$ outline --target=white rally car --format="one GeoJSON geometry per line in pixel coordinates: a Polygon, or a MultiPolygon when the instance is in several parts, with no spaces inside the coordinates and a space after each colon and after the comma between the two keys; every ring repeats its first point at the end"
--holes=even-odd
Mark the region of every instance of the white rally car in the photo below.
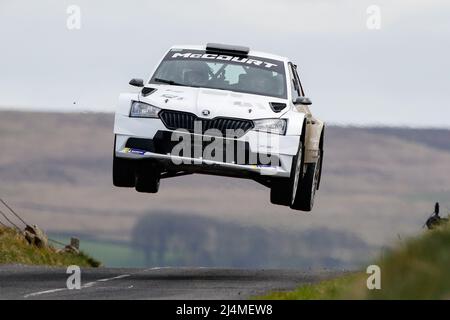
{"type": "Polygon", "coordinates": [[[209,44],[205,46],[174,46],[165,55],[148,81],[132,78],[130,85],[141,88],[138,93],[121,93],[115,117],[114,136],[113,184],[119,187],[134,187],[138,192],[157,193],[161,179],[196,173],[252,179],[270,188],[271,203],[287,206],[297,210],[310,211],[313,207],[315,191],[319,188],[322,166],[324,139],[324,123],[312,115],[309,109],[311,102],[306,96],[299,78],[296,65],[285,57],[254,51],[246,47],[217,44],[209,44]]]}

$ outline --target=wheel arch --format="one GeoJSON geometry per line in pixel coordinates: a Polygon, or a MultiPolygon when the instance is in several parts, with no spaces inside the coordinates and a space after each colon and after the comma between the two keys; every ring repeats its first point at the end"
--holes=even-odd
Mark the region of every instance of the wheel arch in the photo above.
{"type": "Polygon", "coordinates": [[[326,126],[324,122],[321,132],[321,135],[319,145],[320,159],[319,176],[317,183],[317,187],[316,190],[319,190],[322,174],[323,163],[324,159],[324,148],[325,132],[326,126]]]}

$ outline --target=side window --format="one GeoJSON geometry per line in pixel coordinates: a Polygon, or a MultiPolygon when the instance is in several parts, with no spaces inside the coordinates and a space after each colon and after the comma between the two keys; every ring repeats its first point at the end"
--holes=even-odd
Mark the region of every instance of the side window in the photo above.
{"type": "Polygon", "coordinates": [[[292,95],[292,100],[294,101],[303,94],[301,94],[301,89],[297,78],[296,75],[295,67],[291,64],[293,63],[289,63],[290,79],[292,95]]]}

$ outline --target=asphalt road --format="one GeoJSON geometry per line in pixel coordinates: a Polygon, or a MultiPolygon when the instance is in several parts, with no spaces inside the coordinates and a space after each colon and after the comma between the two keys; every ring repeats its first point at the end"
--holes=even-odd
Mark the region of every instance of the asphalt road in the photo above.
{"type": "Polygon", "coordinates": [[[289,290],[305,283],[311,283],[336,276],[339,272],[326,271],[268,270],[222,269],[216,268],[153,268],[145,269],[99,268],[87,268],[81,270],[81,289],[67,289],[66,282],[69,276],[64,268],[43,267],[14,265],[0,266],[0,299],[186,299],[190,300],[201,299],[244,299],[273,290],[289,290]]]}

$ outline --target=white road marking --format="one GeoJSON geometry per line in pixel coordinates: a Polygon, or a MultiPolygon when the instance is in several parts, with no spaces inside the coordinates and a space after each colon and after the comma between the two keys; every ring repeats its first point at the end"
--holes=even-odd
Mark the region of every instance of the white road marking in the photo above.
{"type": "Polygon", "coordinates": [[[167,266],[165,267],[156,267],[148,268],[144,270],[143,271],[143,272],[152,271],[161,270],[172,269],[175,267],[167,266]]]}
{"type": "Polygon", "coordinates": [[[32,293],[24,295],[24,298],[26,298],[39,295],[52,293],[61,291],[66,290],[68,289],[66,288],[58,288],[60,289],[55,289],[43,291],[32,293]]]}
{"type": "MultiPolygon", "coordinates": [[[[120,279],[125,278],[130,276],[130,274],[124,274],[122,275],[116,276],[111,278],[107,278],[101,279],[91,282],[89,282],[81,286],[81,289],[93,287],[97,282],[106,282],[112,280],[120,279]]],[[[46,294],[48,294],[62,291],[69,290],[70,289],[64,288],[56,288],[58,289],[54,289],[42,291],[31,293],[24,295],[24,298],[27,298],[41,295],[46,294]]]]}
{"type": "Polygon", "coordinates": [[[125,275],[120,275],[115,277],[103,279],[97,280],[97,282],[106,282],[112,280],[125,278],[131,276],[128,274],[123,274],[125,275]]]}
{"type": "Polygon", "coordinates": [[[83,285],[82,285],[80,289],[92,287],[95,283],[96,282],[91,282],[87,283],[83,285]]]}
{"type": "Polygon", "coordinates": [[[145,269],[144,272],[149,271],[155,270],[159,270],[165,268],[169,268],[167,267],[153,267],[151,268],[145,269]]]}

